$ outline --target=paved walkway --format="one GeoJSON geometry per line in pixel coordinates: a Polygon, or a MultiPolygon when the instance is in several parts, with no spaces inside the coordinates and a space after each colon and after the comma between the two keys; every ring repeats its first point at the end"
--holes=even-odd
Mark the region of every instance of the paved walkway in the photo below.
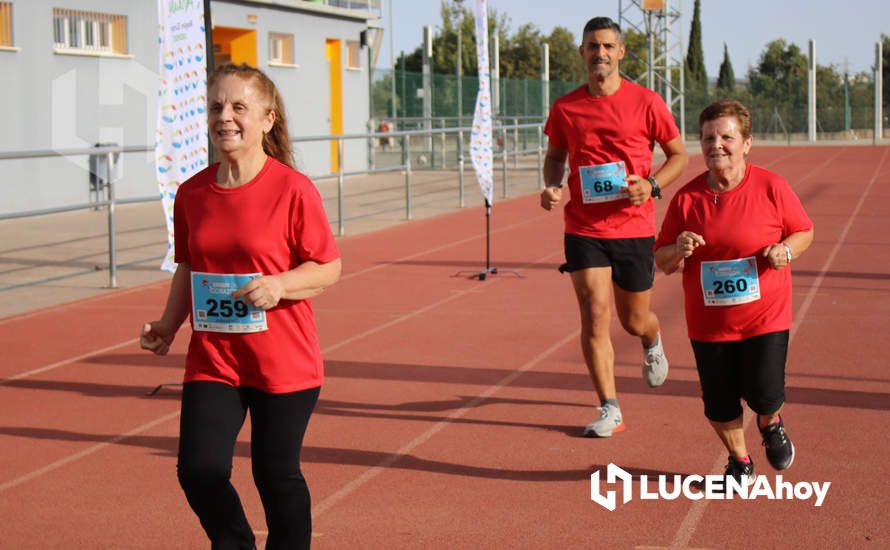
{"type": "MultiPolygon", "coordinates": [[[[109,292],[108,218],[106,209],[73,212],[0,221],[0,318],[6,317],[109,292]]],[[[160,204],[156,202],[118,205],[115,216],[117,288],[126,289],[168,278],[169,274],[158,269],[166,250],[166,230],[160,204]]],[[[345,178],[343,200],[344,237],[369,232],[405,222],[407,218],[405,172],[390,172],[345,178]]],[[[459,174],[456,170],[412,171],[411,184],[411,219],[422,219],[460,209],[459,174]]],[[[507,197],[514,197],[536,192],[538,188],[537,160],[533,155],[517,162],[509,160],[507,172],[507,197]]],[[[337,179],[325,179],[317,182],[334,232],[338,233],[337,179]]],[[[467,165],[464,174],[464,197],[466,207],[478,207],[483,203],[473,170],[467,165]]],[[[495,172],[495,203],[504,197],[503,172],[499,164],[495,172]]],[[[485,227],[480,218],[480,232],[485,227]]]]}

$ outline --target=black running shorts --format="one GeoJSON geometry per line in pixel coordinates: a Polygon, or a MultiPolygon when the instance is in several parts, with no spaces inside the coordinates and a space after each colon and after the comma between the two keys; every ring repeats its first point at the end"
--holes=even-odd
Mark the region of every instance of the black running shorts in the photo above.
{"type": "Polygon", "coordinates": [[[654,279],[654,260],[653,249],[655,237],[616,239],[600,239],[565,233],[565,253],[566,263],[559,267],[560,272],[574,272],[589,268],[612,267],[612,280],[622,289],[629,292],[642,292],[652,288],[654,279]]]}
{"type": "Polygon", "coordinates": [[[710,420],[718,422],[728,422],[739,417],[743,411],[739,401],[744,398],[751,409],[759,415],[769,415],[779,410],[785,400],[785,369],[789,338],[789,330],[760,335],[740,341],[724,342],[713,342],[691,341],[699,374],[706,417],[710,420]]]}

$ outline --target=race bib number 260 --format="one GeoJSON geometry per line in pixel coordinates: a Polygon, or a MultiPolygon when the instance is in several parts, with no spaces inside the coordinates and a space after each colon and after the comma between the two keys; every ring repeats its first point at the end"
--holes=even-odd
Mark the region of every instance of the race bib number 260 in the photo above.
{"type": "Polygon", "coordinates": [[[239,299],[232,298],[233,292],[261,274],[215,274],[200,272],[191,272],[193,329],[197,331],[203,331],[229,333],[253,333],[267,330],[266,311],[247,304],[239,299]]]}
{"type": "Polygon", "coordinates": [[[701,263],[701,283],[706,306],[728,306],[742,304],[761,299],[756,260],[753,256],[740,259],[724,261],[705,261],[701,263]]]}

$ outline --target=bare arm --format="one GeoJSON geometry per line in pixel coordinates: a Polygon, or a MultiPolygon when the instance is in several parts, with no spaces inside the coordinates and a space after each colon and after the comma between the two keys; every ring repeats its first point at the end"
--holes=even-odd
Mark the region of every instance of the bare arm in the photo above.
{"type": "Polygon", "coordinates": [[[161,319],[144,324],[140,336],[140,347],[149,350],[158,355],[166,355],[178,329],[188,316],[190,307],[190,284],[191,272],[189,264],[179,264],[173,276],[166,304],[161,319]]]}
{"type": "Polygon", "coordinates": [[[666,143],[660,145],[666,156],[666,161],[658,170],[651,174],[657,181],[661,188],[665,188],[676,180],[684,172],[688,165],[688,155],[681,136],[679,136],[666,143]]]}
{"type": "MultiPolygon", "coordinates": [[[[656,179],[660,188],[664,188],[678,178],[688,166],[688,155],[680,135],[670,141],[660,145],[666,156],[666,162],[662,166],[650,175],[656,179]]],[[[627,176],[628,186],[628,197],[633,205],[643,204],[651,198],[652,186],[650,182],[637,174],[627,176]]]]}
{"type": "Polygon", "coordinates": [[[328,287],[334,284],[340,278],[342,261],[338,258],[333,261],[321,264],[313,261],[307,261],[289,271],[273,275],[267,275],[254,279],[233,293],[233,298],[240,299],[253,306],[266,310],[276,306],[282,299],[291,300],[298,300],[310,298],[321,294],[328,287]]]}
{"type": "Polygon", "coordinates": [[[567,157],[567,150],[556,147],[552,144],[548,144],[548,149],[544,160],[543,171],[543,177],[546,188],[541,192],[541,206],[546,210],[551,210],[560,203],[562,194],[562,181],[564,177],[567,157]]]}
{"type": "Polygon", "coordinates": [[[702,236],[689,231],[682,231],[674,244],[663,246],[657,249],[654,254],[656,266],[666,274],[670,274],[677,270],[682,264],[684,259],[692,255],[696,248],[705,244],[705,242],[702,236]]]}

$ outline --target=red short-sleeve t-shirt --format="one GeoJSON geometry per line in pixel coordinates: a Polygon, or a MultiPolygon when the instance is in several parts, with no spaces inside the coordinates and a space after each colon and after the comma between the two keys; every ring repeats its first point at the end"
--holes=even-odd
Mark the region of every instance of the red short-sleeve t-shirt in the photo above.
{"type": "MultiPolygon", "coordinates": [[[[175,262],[189,264],[192,271],[214,273],[252,273],[275,274],[291,270],[307,260],[325,264],[340,257],[318,191],[308,178],[270,157],[254,180],[236,188],[223,188],[215,183],[216,163],[197,174],[179,188],[174,205],[175,262]]],[[[274,308],[267,311],[267,331],[245,334],[193,331],[186,360],[185,381],[217,381],[236,386],[248,386],[272,393],[286,393],[320,386],[323,381],[323,367],[311,300],[283,300],[274,308]]]]}
{"type": "Polygon", "coordinates": [[[660,96],[651,90],[622,79],[618,90],[609,96],[590,96],[585,85],[556,100],[552,108],[544,130],[551,144],[568,151],[570,170],[568,181],[570,199],[564,210],[566,233],[605,239],[650,237],[655,235],[654,205],[651,200],[639,206],[634,206],[625,198],[609,202],[585,204],[581,201],[580,167],[624,161],[628,175],[647,177],[651,172],[654,143],[665,144],[680,135],[672,115],[660,96]]]}
{"type": "Polygon", "coordinates": [[[790,234],[811,229],[813,225],[799,199],[785,179],[763,168],[748,164],[744,178],[738,186],[728,192],[714,193],[707,185],[707,173],[703,173],[682,187],[672,199],[655,244],[655,249],[675,243],[680,232],[691,231],[703,236],[706,245],[698,247],[690,257],[685,259],[682,276],[688,334],[691,339],[701,341],[737,341],[768,333],[790,329],[792,324],[792,289],[791,268],[773,270],[761,253],[766,246],[779,242],[790,234]],[[757,273],[760,289],[760,299],[746,303],[720,306],[706,306],[702,281],[702,262],[742,259],[756,257],[757,273]]]}

